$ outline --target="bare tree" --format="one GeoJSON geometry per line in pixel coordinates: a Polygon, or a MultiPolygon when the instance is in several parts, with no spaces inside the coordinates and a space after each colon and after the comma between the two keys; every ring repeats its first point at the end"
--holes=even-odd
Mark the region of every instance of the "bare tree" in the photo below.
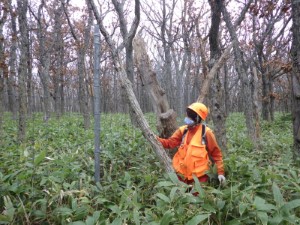
{"type": "Polygon", "coordinates": [[[28,6],[28,1],[26,0],[17,0],[18,12],[18,18],[20,37],[20,59],[18,71],[19,103],[19,116],[18,139],[20,142],[24,141],[26,133],[26,123],[27,107],[26,86],[27,72],[28,74],[27,67],[27,58],[28,42],[27,17],[26,17],[28,6]]]}
{"type": "MultiPolygon", "coordinates": [[[[126,94],[127,99],[131,109],[135,116],[136,121],[144,136],[148,140],[152,146],[159,159],[167,172],[172,172],[174,171],[172,167],[170,158],[168,156],[160,143],[156,140],[155,135],[151,130],[150,127],[143,114],[135,96],[130,82],[127,77],[126,72],[122,65],[119,54],[118,50],[114,44],[110,36],[106,30],[103,24],[102,18],[101,18],[93,0],[87,0],[91,6],[93,11],[101,32],[109,46],[112,57],[113,58],[114,66],[120,80],[122,88],[126,94]]],[[[139,0],[135,0],[135,16],[132,25],[128,34],[124,40],[124,45],[131,45],[137,29],[139,23],[140,17],[140,4],[139,0]]],[[[120,29],[125,29],[124,27],[120,29]]]]}
{"type": "Polygon", "coordinates": [[[49,74],[51,59],[51,52],[50,50],[52,47],[47,39],[47,27],[45,15],[44,16],[43,12],[45,5],[45,1],[41,0],[40,5],[39,4],[37,15],[36,15],[30,7],[30,10],[32,14],[35,18],[37,22],[38,26],[37,30],[38,46],[38,57],[39,61],[38,66],[38,74],[41,80],[43,87],[43,95],[42,100],[43,98],[44,114],[44,121],[46,122],[49,120],[50,116],[50,92],[49,88],[50,80],[50,74],[49,74]]]}
{"type": "MultiPolygon", "coordinates": [[[[226,116],[224,96],[224,88],[221,83],[220,77],[220,73],[217,72],[211,85],[211,91],[212,97],[209,105],[213,106],[212,107],[212,116],[215,127],[215,132],[218,139],[218,143],[221,148],[225,151],[227,146],[226,135],[226,130],[225,126],[226,116]]],[[[210,0],[209,3],[211,7],[211,27],[209,32],[210,54],[210,58],[209,67],[211,68],[219,58],[221,54],[220,43],[220,38],[219,29],[221,21],[221,0],[210,0]]]]}
{"type": "Polygon", "coordinates": [[[296,162],[299,164],[300,154],[300,2],[297,0],[292,0],[292,15],[293,25],[292,29],[293,35],[293,39],[291,51],[292,55],[293,66],[292,75],[292,99],[293,103],[292,105],[293,109],[292,114],[293,112],[293,125],[294,147],[294,154],[296,162]]]}
{"type": "Polygon", "coordinates": [[[63,28],[62,28],[64,16],[63,6],[61,2],[58,2],[58,5],[55,7],[54,12],[54,47],[54,63],[53,84],[54,88],[53,95],[55,112],[58,119],[63,113],[64,115],[64,84],[65,62],[65,49],[63,33],[63,28]]]}
{"type": "Polygon", "coordinates": [[[90,121],[89,106],[88,102],[89,98],[88,97],[88,93],[86,83],[86,75],[85,77],[86,71],[85,61],[86,57],[87,49],[89,47],[90,39],[90,33],[93,20],[92,13],[91,9],[88,12],[88,16],[87,20],[88,20],[87,26],[84,27],[82,40],[81,38],[80,40],[79,34],[76,33],[74,27],[71,22],[68,13],[66,5],[63,3],[65,15],[66,15],[67,19],[71,32],[76,44],[77,58],[78,78],[80,79],[78,80],[79,90],[78,88],[79,100],[80,110],[83,115],[84,121],[84,126],[87,130],[90,126],[90,121]]]}
{"type": "MultiPolygon", "coordinates": [[[[235,61],[236,70],[238,74],[241,81],[242,87],[242,91],[244,103],[244,112],[246,119],[246,124],[249,138],[256,144],[256,130],[254,124],[254,120],[252,107],[253,101],[251,93],[251,88],[249,76],[249,67],[246,63],[244,55],[241,49],[239,41],[237,35],[236,29],[234,25],[231,20],[230,16],[225,5],[221,0],[222,8],[222,13],[225,21],[233,43],[233,46],[235,61]]],[[[243,10],[241,14],[244,16],[247,10],[252,2],[252,0],[249,0],[243,10]]],[[[239,17],[240,21],[244,17],[239,17]]],[[[239,20],[236,24],[240,24],[239,20]]]]}
{"type": "MultiPolygon", "coordinates": [[[[283,1],[275,2],[270,1],[266,2],[256,0],[254,4],[251,6],[253,33],[253,42],[255,46],[255,50],[256,60],[254,60],[255,64],[259,71],[261,75],[262,79],[262,118],[265,120],[270,121],[274,119],[274,90],[273,86],[274,80],[281,71],[282,69],[278,70],[272,66],[272,60],[274,60],[274,55],[276,56],[275,61],[279,55],[274,53],[276,50],[275,46],[275,42],[279,39],[285,34],[286,28],[290,21],[291,17],[285,17],[288,11],[284,9],[286,8],[288,3],[283,1]],[[281,24],[279,29],[275,29],[278,24],[281,24]]],[[[282,46],[281,50],[288,47],[288,42],[286,42],[286,46],[282,46]]]]}
{"type": "Polygon", "coordinates": [[[17,56],[17,27],[16,20],[17,14],[13,8],[11,4],[10,4],[9,8],[11,20],[11,44],[9,54],[9,72],[7,80],[7,89],[8,95],[9,109],[12,113],[12,118],[15,119],[17,118],[17,105],[16,99],[17,101],[16,91],[16,87],[15,89],[16,83],[16,76],[17,56]]]}
{"type": "Polygon", "coordinates": [[[7,76],[8,76],[7,66],[5,62],[5,56],[4,41],[3,28],[5,23],[7,19],[8,12],[9,6],[10,3],[6,2],[2,2],[4,3],[0,3],[0,7],[4,9],[2,11],[1,9],[0,18],[0,139],[2,139],[2,132],[3,114],[4,111],[3,108],[4,102],[3,104],[4,88],[4,77],[7,76]]]}

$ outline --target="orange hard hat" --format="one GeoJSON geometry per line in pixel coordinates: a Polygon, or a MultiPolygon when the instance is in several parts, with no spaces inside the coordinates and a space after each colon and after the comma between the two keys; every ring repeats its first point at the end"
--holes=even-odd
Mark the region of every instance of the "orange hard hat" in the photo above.
{"type": "Polygon", "coordinates": [[[199,115],[203,121],[204,120],[206,119],[209,112],[208,108],[202,103],[198,102],[194,102],[196,103],[193,103],[187,107],[187,108],[192,110],[198,114],[196,115],[199,115]]]}

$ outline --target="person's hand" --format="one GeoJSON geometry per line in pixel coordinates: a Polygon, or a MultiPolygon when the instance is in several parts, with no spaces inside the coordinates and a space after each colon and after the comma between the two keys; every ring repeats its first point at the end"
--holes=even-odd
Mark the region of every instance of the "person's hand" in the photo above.
{"type": "Polygon", "coordinates": [[[224,184],[226,180],[225,176],[223,175],[218,175],[218,179],[220,183],[220,184],[224,184]]]}

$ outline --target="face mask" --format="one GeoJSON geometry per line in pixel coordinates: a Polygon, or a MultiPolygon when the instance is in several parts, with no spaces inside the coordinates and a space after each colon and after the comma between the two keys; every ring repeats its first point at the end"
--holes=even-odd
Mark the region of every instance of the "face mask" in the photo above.
{"type": "Polygon", "coordinates": [[[184,122],[186,125],[191,126],[195,124],[195,122],[191,119],[189,117],[185,117],[184,122]]]}

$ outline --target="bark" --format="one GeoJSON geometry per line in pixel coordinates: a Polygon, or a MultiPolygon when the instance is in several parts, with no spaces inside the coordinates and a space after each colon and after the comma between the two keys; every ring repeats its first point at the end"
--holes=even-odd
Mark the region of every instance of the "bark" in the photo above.
{"type": "Polygon", "coordinates": [[[100,110],[100,36],[99,27],[95,25],[94,32],[94,94],[95,92],[94,99],[94,118],[95,122],[94,127],[94,132],[95,138],[94,136],[95,148],[94,152],[95,166],[94,164],[95,170],[95,182],[98,183],[100,182],[100,155],[101,151],[100,140],[101,125],[100,120],[101,111],[100,110]]]}
{"type": "Polygon", "coordinates": [[[150,95],[150,98],[152,102],[152,105],[157,116],[157,129],[161,137],[166,137],[164,138],[170,137],[177,128],[176,115],[175,111],[169,107],[169,105],[165,91],[162,89],[157,80],[156,74],[152,68],[149,57],[145,48],[146,44],[141,37],[137,36],[134,40],[134,53],[135,51],[134,57],[138,72],[140,74],[143,84],[150,95]]]}
{"type": "Polygon", "coordinates": [[[220,58],[218,60],[213,66],[212,68],[207,75],[206,79],[203,82],[203,84],[201,88],[201,92],[197,100],[199,102],[203,102],[208,93],[210,84],[211,81],[219,70],[224,64],[230,56],[230,52],[232,48],[232,44],[230,44],[225,50],[222,54],[220,58]]]}
{"type": "Polygon", "coordinates": [[[33,109],[33,94],[32,69],[32,61],[31,46],[30,37],[30,33],[27,22],[26,25],[26,38],[25,40],[27,41],[26,48],[26,58],[27,76],[26,80],[27,100],[28,98],[27,103],[28,107],[27,108],[27,113],[29,117],[31,117],[33,109]]]}
{"type": "MultiPolygon", "coordinates": [[[[106,41],[110,49],[113,60],[115,70],[121,83],[121,86],[126,94],[127,100],[132,111],[136,119],[138,127],[140,128],[144,137],[148,140],[160,161],[163,165],[166,172],[175,172],[171,164],[171,160],[166,153],[162,145],[157,141],[156,136],[151,130],[149,125],[144,116],[137,100],[135,96],[133,91],[132,86],[126,75],[126,72],[122,65],[119,55],[118,49],[115,46],[110,36],[104,27],[103,22],[97,10],[93,0],[88,0],[88,2],[91,6],[95,17],[100,28],[100,30],[106,41]]],[[[136,6],[135,11],[136,9],[136,17],[139,10],[140,9],[136,7],[140,4],[139,0],[135,0],[136,6]]],[[[135,18],[135,22],[138,24],[139,19],[135,18]]]]}
{"type": "Polygon", "coordinates": [[[55,9],[54,16],[54,26],[55,36],[54,41],[55,59],[53,79],[54,93],[53,91],[54,106],[57,119],[58,118],[62,117],[61,116],[64,112],[64,100],[63,102],[64,96],[63,90],[64,88],[63,84],[64,74],[64,43],[62,31],[63,7],[61,3],[59,3],[59,5],[57,9],[55,9]]]}
{"type": "MultiPolygon", "coordinates": [[[[174,86],[172,76],[172,60],[171,49],[174,42],[174,38],[172,38],[171,32],[173,29],[172,19],[173,15],[173,9],[169,14],[171,15],[167,15],[166,3],[165,0],[163,0],[162,2],[163,12],[162,10],[161,32],[161,36],[162,44],[164,51],[164,60],[163,64],[164,80],[168,98],[171,99],[171,102],[174,102],[176,97],[174,93],[174,86]],[[167,24],[168,19],[170,22],[170,24],[167,24]],[[171,17],[169,18],[166,17],[171,17]]],[[[173,107],[172,103],[170,107],[173,107]]],[[[173,7],[174,9],[174,4],[173,7]]]]}
{"type": "Polygon", "coordinates": [[[257,70],[255,66],[253,66],[252,70],[253,76],[253,80],[251,81],[252,85],[253,106],[253,112],[255,121],[256,137],[257,141],[254,143],[256,146],[256,148],[260,148],[260,141],[259,143],[260,137],[260,123],[259,108],[259,104],[258,87],[259,83],[258,79],[257,70]]]}
{"type": "MultiPolygon", "coordinates": [[[[222,150],[226,151],[227,142],[226,137],[226,129],[225,124],[226,116],[224,100],[224,89],[221,84],[220,77],[220,72],[217,72],[214,77],[214,81],[211,86],[211,90],[212,96],[210,103],[212,107],[212,113],[211,113],[215,128],[214,130],[216,135],[218,138],[218,144],[222,150]]],[[[211,68],[219,58],[221,53],[220,46],[219,30],[221,19],[221,0],[210,0],[209,3],[211,7],[212,16],[211,17],[211,27],[209,32],[210,54],[210,60],[209,67],[211,68]]]]}
{"type": "Polygon", "coordinates": [[[7,8],[8,10],[8,4],[5,5],[7,6],[2,8],[4,8],[3,12],[0,13],[1,18],[0,19],[0,143],[2,142],[3,138],[2,139],[3,127],[3,117],[4,111],[3,107],[4,103],[3,101],[4,97],[4,82],[5,76],[9,75],[7,73],[6,75],[7,67],[7,66],[5,62],[5,54],[4,41],[3,28],[5,23],[7,19],[8,11],[4,9],[7,8]]]}
{"type": "Polygon", "coordinates": [[[9,109],[12,113],[12,117],[14,120],[17,119],[17,98],[16,87],[15,89],[16,83],[16,67],[17,57],[16,53],[17,49],[17,33],[16,16],[16,12],[14,12],[11,5],[10,6],[11,25],[12,33],[9,60],[9,74],[7,82],[7,89],[8,95],[9,109]]]}
{"type": "Polygon", "coordinates": [[[27,67],[27,58],[26,60],[27,54],[26,56],[28,40],[26,40],[28,31],[27,30],[27,17],[26,17],[28,5],[28,1],[26,0],[17,0],[18,12],[19,17],[18,17],[20,36],[20,59],[18,71],[18,76],[19,98],[19,113],[18,136],[18,141],[23,142],[25,138],[26,132],[26,118],[27,112],[26,89],[27,67]]]}
{"type": "Polygon", "coordinates": [[[294,158],[298,165],[300,164],[300,4],[299,0],[292,0],[292,14],[293,24],[292,28],[293,38],[291,50],[292,60],[293,64],[292,77],[292,104],[293,126],[294,148],[294,158]]]}

